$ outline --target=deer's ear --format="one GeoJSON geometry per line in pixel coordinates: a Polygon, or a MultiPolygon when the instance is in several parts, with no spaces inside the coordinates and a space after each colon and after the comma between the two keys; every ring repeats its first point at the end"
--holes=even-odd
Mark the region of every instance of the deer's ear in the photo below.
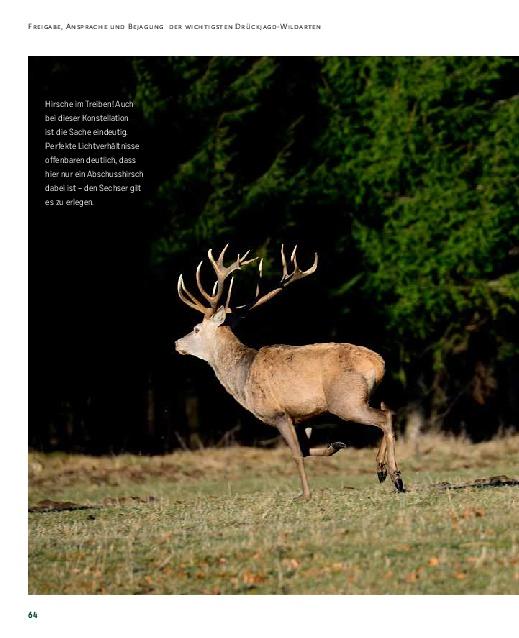
{"type": "Polygon", "coordinates": [[[217,325],[218,326],[222,325],[226,319],[227,314],[224,306],[221,306],[211,319],[211,321],[217,325]]]}

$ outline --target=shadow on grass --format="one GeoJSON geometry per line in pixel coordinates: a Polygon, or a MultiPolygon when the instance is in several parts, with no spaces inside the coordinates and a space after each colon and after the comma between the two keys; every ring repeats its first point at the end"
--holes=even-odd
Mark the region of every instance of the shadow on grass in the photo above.
{"type": "Polygon", "coordinates": [[[510,486],[519,486],[519,479],[511,478],[505,475],[501,475],[487,478],[477,479],[473,481],[458,483],[441,482],[433,484],[429,487],[440,489],[457,489],[480,488],[492,488],[510,486]]]}
{"type": "Polygon", "coordinates": [[[39,501],[36,505],[29,507],[28,511],[32,513],[43,513],[69,511],[93,509],[99,509],[102,507],[111,507],[115,505],[122,505],[130,503],[150,503],[155,501],[157,497],[151,496],[144,497],[132,496],[129,497],[122,496],[118,497],[109,497],[104,499],[101,505],[85,505],[79,504],[69,501],[54,501],[46,499],[39,501]]]}

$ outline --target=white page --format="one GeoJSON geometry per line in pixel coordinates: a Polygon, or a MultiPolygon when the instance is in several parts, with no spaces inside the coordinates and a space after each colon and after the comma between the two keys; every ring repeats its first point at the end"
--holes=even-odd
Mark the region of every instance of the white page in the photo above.
{"type": "Polygon", "coordinates": [[[4,200],[2,219],[3,344],[2,378],[4,413],[2,421],[8,433],[2,480],[7,502],[4,512],[4,583],[2,623],[4,634],[53,636],[105,634],[115,632],[135,636],[152,631],[181,636],[226,636],[275,634],[392,635],[404,636],[470,633],[475,636],[514,631],[516,597],[356,597],[292,596],[288,597],[126,596],[27,596],[26,450],[28,417],[27,410],[27,223],[27,133],[27,56],[144,56],[193,55],[197,56],[416,55],[517,55],[517,11],[510,2],[440,2],[432,3],[367,1],[360,3],[296,3],[266,1],[254,5],[241,2],[148,3],[98,2],[79,4],[67,2],[31,2],[3,8],[3,77],[2,120],[7,141],[2,157],[4,200]],[[66,25],[103,25],[104,29],[66,29],[66,25]],[[204,29],[185,29],[185,24],[202,25],[204,29]],[[37,611],[37,619],[28,619],[29,612],[37,611]],[[111,29],[109,25],[124,25],[125,29],[111,29]],[[233,29],[212,28],[229,24],[233,29]],[[138,28],[151,25],[163,28],[138,28]]]}

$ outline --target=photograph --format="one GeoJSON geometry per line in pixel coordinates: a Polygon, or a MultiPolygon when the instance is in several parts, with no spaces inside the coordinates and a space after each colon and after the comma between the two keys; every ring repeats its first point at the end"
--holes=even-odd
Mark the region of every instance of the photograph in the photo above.
{"type": "MultiPolygon", "coordinates": [[[[31,228],[35,320],[28,445],[28,595],[191,595],[202,596],[359,595],[519,595],[519,57],[508,56],[122,55],[124,47],[102,56],[93,46],[90,54],[28,56],[28,212],[31,228]]],[[[317,21],[299,20],[291,30],[318,30],[317,21]]]]}

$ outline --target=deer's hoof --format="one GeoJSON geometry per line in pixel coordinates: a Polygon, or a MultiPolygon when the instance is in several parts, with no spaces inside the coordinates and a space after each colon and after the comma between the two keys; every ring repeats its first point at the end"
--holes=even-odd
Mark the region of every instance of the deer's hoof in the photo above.
{"type": "Polygon", "coordinates": [[[395,486],[398,492],[401,493],[405,492],[406,491],[402,480],[400,477],[395,479],[395,486]]]}
{"type": "Polygon", "coordinates": [[[383,469],[385,470],[381,470],[377,471],[377,475],[380,483],[384,482],[387,476],[387,470],[383,469]]]}
{"type": "Polygon", "coordinates": [[[341,442],[332,442],[329,447],[332,448],[333,452],[334,453],[335,453],[347,447],[347,446],[345,443],[341,442]]]}
{"type": "Polygon", "coordinates": [[[292,498],[292,502],[296,502],[307,501],[311,499],[311,495],[309,492],[308,494],[300,493],[300,494],[292,498]]]}

